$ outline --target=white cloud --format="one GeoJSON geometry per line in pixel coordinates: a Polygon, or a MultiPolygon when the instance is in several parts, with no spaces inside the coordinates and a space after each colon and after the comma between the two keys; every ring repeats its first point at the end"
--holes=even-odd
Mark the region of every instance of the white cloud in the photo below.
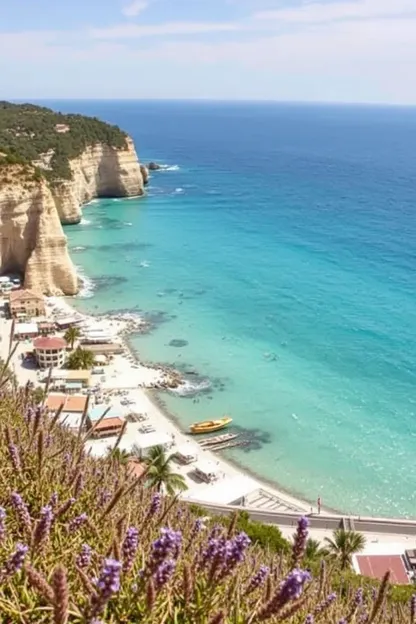
{"type": "Polygon", "coordinates": [[[361,0],[326,2],[317,2],[313,1],[299,3],[298,7],[288,8],[283,8],[272,10],[260,11],[254,14],[254,18],[258,20],[276,20],[282,23],[322,23],[341,20],[385,18],[407,15],[412,15],[416,16],[416,5],[414,0],[361,0]]]}
{"type": "Polygon", "coordinates": [[[148,0],[133,0],[124,6],[122,10],[123,15],[127,17],[135,17],[148,8],[149,4],[148,0]]]}
{"type": "Polygon", "coordinates": [[[82,31],[0,33],[0,65],[10,76],[9,82],[15,90],[16,79],[12,76],[17,72],[23,90],[27,79],[33,74],[33,92],[40,95],[48,89],[56,97],[63,92],[77,97],[84,95],[78,78],[94,75],[94,88],[101,97],[113,93],[104,78],[110,66],[114,80],[119,80],[117,93],[121,96],[168,97],[196,97],[357,101],[403,103],[416,103],[416,82],[410,78],[416,74],[416,14],[412,17],[414,0],[395,0],[396,19],[386,19],[394,0],[350,0],[323,5],[321,1],[304,3],[297,8],[276,9],[266,20],[265,13],[257,13],[254,19],[237,22],[172,22],[148,25],[128,23],[82,31]],[[154,80],[143,88],[125,78],[133,67],[142,67],[141,62],[151,69],[154,80]],[[230,33],[225,37],[202,37],[202,33],[230,33]],[[62,85],[58,87],[55,77],[63,73],[62,85]],[[45,69],[41,73],[32,71],[41,67],[45,69]],[[399,18],[399,11],[406,13],[406,17],[399,18]]]}
{"type": "Polygon", "coordinates": [[[160,24],[150,25],[122,24],[107,28],[101,29],[90,29],[89,36],[95,39],[130,39],[155,36],[172,35],[182,36],[209,33],[222,32],[228,32],[240,30],[240,26],[236,23],[204,22],[170,22],[160,24]]]}

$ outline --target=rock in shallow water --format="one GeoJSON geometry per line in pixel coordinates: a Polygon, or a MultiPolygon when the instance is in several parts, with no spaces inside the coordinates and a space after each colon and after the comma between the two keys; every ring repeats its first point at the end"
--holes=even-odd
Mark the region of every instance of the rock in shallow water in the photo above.
{"type": "Polygon", "coordinates": [[[189,344],[188,341],[181,339],[174,339],[169,342],[169,346],[176,347],[178,348],[186,346],[189,344]]]}
{"type": "Polygon", "coordinates": [[[158,170],[162,168],[161,165],[158,164],[154,162],[150,162],[147,167],[149,171],[151,171],[158,170]]]}

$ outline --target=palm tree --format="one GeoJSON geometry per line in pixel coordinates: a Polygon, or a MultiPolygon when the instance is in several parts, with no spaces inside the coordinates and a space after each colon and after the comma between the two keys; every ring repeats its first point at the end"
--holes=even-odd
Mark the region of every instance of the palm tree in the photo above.
{"type": "Polygon", "coordinates": [[[108,457],[112,458],[117,463],[122,466],[126,466],[129,463],[131,456],[129,452],[125,450],[121,450],[120,448],[113,449],[112,447],[108,447],[108,457]]]}
{"type": "Polygon", "coordinates": [[[79,328],[75,327],[69,327],[65,333],[64,338],[66,341],[70,346],[71,350],[73,350],[75,342],[80,336],[81,333],[79,328]]]}
{"type": "MultiPolygon", "coordinates": [[[[151,448],[149,453],[143,461],[149,468],[146,476],[148,485],[155,488],[160,492],[164,488],[168,495],[173,495],[177,492],[185,491],[187,487],[183,476],[172,471],[171,464],[174,454],[168,456],[162,446],[156,446],[151,448]]],[[[133,453],[140,455],[140,451],[137,447],[133,447],[133,453]]]]}
{"type": "Polygon", "coordinates": [[[326,546],[326,550],[329,556],[339,562],[342,570],[352,566],[352,556],[356,553],[360,552],[364,549],[366,541],[365,537],[361,533],[351,530],[337,529],[333,534],[333,539],[325,538],[326,546]]]}
{"type": "Polygon", "coordinates": [[[81,369],[86,370],[90,370],[94,365],[95,355],[90,351],[79,347],[71,353],[68,359],[66,364],[67,368],[74,370],[79,370],[81,369]]]}
{"type": "Polygon", "coordinates": [[[311,563],[320,560],[325,553],[324,549],[321,547],[321,543],[319,541],[312,538],[309,538],[306,543],[306,546],[304,556],[305,560],[311,563]]]}

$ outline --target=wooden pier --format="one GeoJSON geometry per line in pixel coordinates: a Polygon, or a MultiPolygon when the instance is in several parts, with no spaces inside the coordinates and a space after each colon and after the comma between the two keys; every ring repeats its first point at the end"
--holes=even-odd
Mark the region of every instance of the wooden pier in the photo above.
{"type": "Polygon", "coordinates": [[[250,440],[244,439],[237,440],[239,439],[223,443],[220,443],[211,447],[209,447],[210,450],[215,451],[219,451],[237,447],[243,447],[248,445],[250,440]]]}
{"type": "Polygon", "coordinates": [[[208,448],[214,445],[220,444],[234,440],[238,438],[239,434],[233,433],[226,433],[219,435],[215,436],[206,438],[200,441],[199,444],[204,448],[208,448]]]}

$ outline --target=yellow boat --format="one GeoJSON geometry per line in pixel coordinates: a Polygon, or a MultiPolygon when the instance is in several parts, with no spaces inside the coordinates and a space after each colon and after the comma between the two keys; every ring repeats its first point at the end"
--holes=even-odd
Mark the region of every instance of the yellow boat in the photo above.
{"type": "Polygon", "coordinates": [[[232,418],[228,416],[225,416],[221,418],[216,420],[210,420],[192,424],[190,427],[190,432],[194,434],[200,434],[214,432],[222,429],[229,425],[232,421],[232,418]]]}

